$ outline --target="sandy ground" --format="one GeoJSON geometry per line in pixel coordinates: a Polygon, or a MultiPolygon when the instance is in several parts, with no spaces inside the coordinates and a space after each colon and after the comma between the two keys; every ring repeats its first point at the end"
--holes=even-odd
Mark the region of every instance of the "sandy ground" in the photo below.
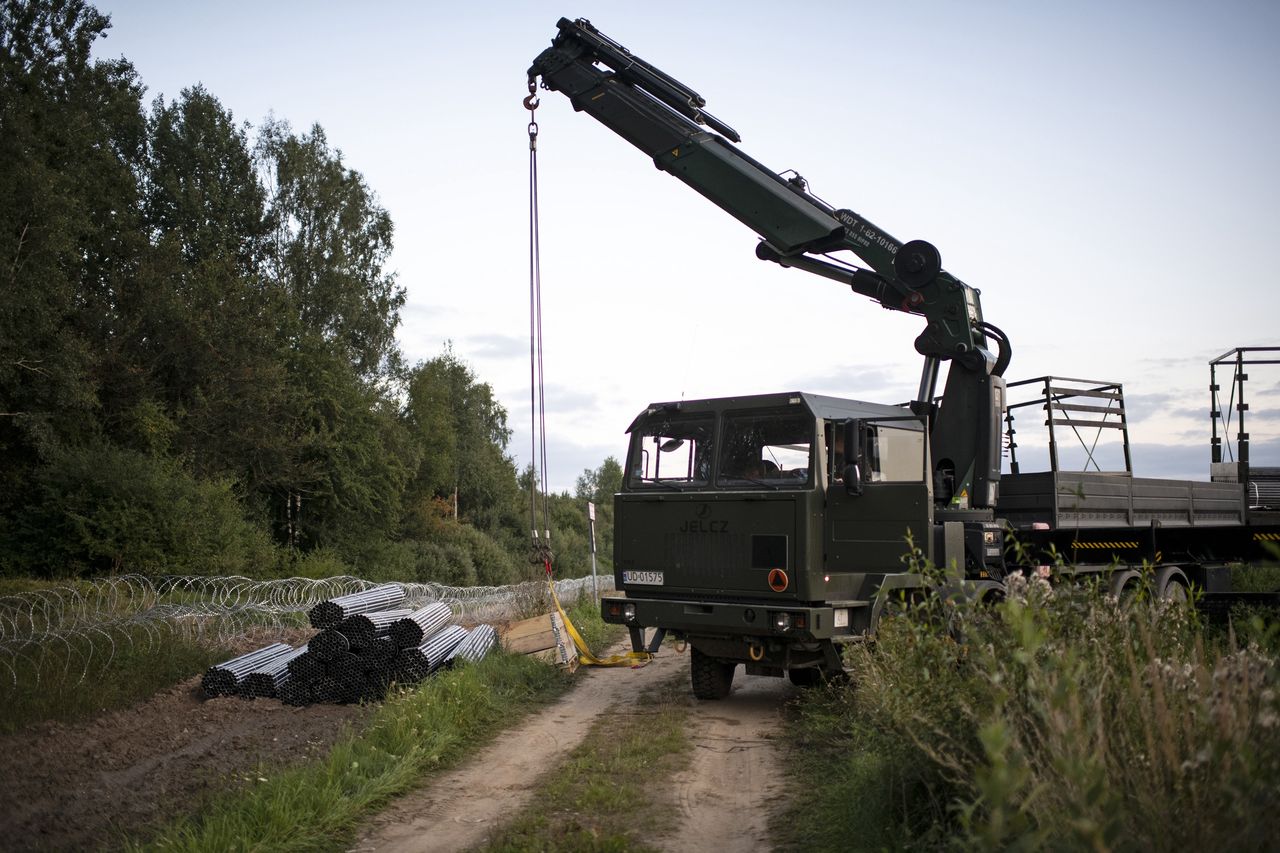
{"type": "MultiPolygon", "coordinates": [[[[506,733],[460,768],[396,802],[369,823],[352,849],[361,853],[417,853],[466,850],[483,843],[505,818],[518,813],[529,804],[537,780],[583,739],[597,718],[682,671],[688,673],[689,658],[666,649],[651,663],[639,669],[579,669],[575,688],[546,710],[506,733]]],[[[782,788],[778,751],[770,735],[781,724],[783,700],[794,689],[782,679],[747,677],[739,670],[731,697],[720,702],[695,702],[689,722],[695,753],[691,768],[674,780],[680,817],[678,830],[653,842],[670,852],[706,849],[711,840],[719,851],[769,850],[765,831],[772,804],[782,788]]]]}
{"type": "Polygon", "coordinates": [[[691,766],[674,780],[681,817],[677,832],[658,840],[658,845],[671,852],[714,848],[720,852],[771,850],[767,837],[768,822],[785,788],[779,748],[775,735],[782,729],[784,700],[795,690],[785,679],[745,676],[740,669],[736,676],[734,689],[728,700],[698,703],[691,718],[691,736],[696,748],[691,766]]]}

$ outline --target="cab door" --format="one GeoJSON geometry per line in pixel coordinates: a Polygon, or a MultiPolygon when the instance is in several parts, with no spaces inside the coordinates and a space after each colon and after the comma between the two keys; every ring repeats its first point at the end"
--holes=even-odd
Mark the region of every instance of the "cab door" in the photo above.
{"type": "Polygon", "coordinates": [[[827,571],[843,573],[887,573],[907,570],[903,558],[909,551],[908,538],[927,556],[932,556],[932,496],[927,435],[917,418],[908,417],[853,421],[857,447],[847,454],[843,445],[847,422],[828,423],[827,510],[827,571]],[[845,477],[857,477],[852,489],[847,486],[845,477]]]}

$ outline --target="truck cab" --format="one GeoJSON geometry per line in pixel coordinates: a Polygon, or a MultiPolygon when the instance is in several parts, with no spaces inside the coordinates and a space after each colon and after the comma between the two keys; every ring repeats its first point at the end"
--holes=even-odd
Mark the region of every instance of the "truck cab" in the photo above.
{"type": "Polygon", "coordinates": [[[798,682],[841,667],[837,646],[863,635],[870,626],[877,595],[889,577],[908,572],[902,557],[910,536],[929,558],[934,551],[934,510],[929,445],[922,420],[899,407],[798,392],[651,404],[632,423],[622,492],[615,497],[615,582],[619,595],[602,599],[604,619],[630,627],[637,651],[645,646],[642,630],[653,627],[690,643],[697,659],[722,667],[744,662],[755,673],[780,675],[789,670],[798,682]]]}

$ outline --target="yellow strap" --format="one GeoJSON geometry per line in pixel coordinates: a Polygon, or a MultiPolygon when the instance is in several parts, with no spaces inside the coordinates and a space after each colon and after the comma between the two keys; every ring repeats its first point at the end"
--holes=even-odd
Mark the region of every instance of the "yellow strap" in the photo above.
{"type": "Polygon", "coordinates": [[[554,582],[548,577],[548,583],[551,596],[558,612],[567,630],[577,649],[580,661],[583,665],[612,667],[617,666],[636,667],[646,665],[654,656],[647,652],[629,652],[624,655],[614,655],[607,658],[599,658],[592,654],[587,645],[565,612],[559,600],[554,587],[554,582]]]}

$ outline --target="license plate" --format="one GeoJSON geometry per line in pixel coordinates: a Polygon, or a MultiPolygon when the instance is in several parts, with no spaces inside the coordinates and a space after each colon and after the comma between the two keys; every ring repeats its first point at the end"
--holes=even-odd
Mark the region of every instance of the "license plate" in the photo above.
{"type": "Polygon", "coordinates": [[[664,573],[660,571],[623,571],[623,584],[646,585],[663,585],[664,581],[664,573]]]}

